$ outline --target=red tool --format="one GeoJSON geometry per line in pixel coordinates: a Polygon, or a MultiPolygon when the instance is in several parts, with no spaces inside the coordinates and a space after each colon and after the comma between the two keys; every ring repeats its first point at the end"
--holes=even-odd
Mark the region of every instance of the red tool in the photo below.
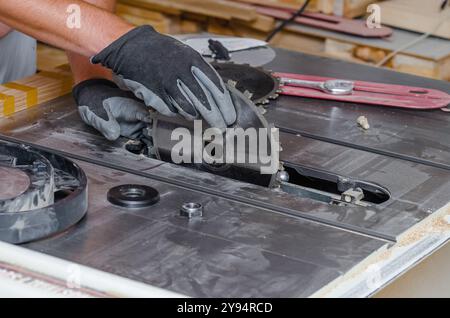
{"type": "MultiPolygon", "coordinates": [[[[377,38],[387,37],[393,34],[393,30],[387,27],[375,28],[368,28],[364,21],[358,20],[354,20],[341,17],[327,15],[319,13],[303,13],[302,16],[298,17],[295,21],[300,24],[348,34],[364,37],[377,38]]],[[[261,6],[256,6],[257,12],[261,14],[284,20],[288,19],[292,16],[292,12],[288,10],[278,9],[261,6]]]]}
{"type": "Polygon", "coordinates": [[[281,83],[280,88],[280,93],[286,95],[329,100],[387,106],[424,110],[446,108],[450,103],[450,95],[444,92],[437,90],[406,86],[359,81],[336,80],[332,78],[284,73],[274,73],[275,77],[279,78],[281,83]],[[351,82],[351,91],[347,94],[334,94],[322,89],[320,85],[335,82],[342,82],[347,88],[351,82]],[[318,85],[306,85],[302,84],[303,81],[316,82],[318,85]],[[295,84],[297,80],[299,84],[295,84]]]}

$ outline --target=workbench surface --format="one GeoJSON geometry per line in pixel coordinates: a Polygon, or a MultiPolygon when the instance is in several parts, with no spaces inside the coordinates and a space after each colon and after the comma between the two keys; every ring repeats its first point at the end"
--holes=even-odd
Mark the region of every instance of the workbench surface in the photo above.
{"type": "MultiPolygon", "coordinates": [[[[283,148],[280,160],[290,164],[327,171],[337,175],[379,184],[390,191],[390,199],[386,202],[368,207],[352,207],[332,206],[318,201],[235,181],[128,153],[124,148],[124,141],[107,142],[79,119],[76,107],[71,97],[67,96],[0,121],[1,139],[15,140],[40,146],[60,152],[77,161],[89,177],[89,214],[81,223],[64,233],[30,244],[24,247],[186,295],[197,297],[271,297],[348,296],[369,296],[397,277],[445,243],[450,238],[450,225],[441,224],[430,229],[429,223],[450,219],[447,205],[450,193],[450,114],[440,111],[416,111],[289,97],[281,97],[269,106],[266,118],[280,128],[283,148]],[[162,200],[151,209],[127,210],[113,206],[105,199],[109,188],[126,183],[147,184],[159,190],[162,200]],[[179,217],[179,209],[184,202],[200,202],[206,208],[202,221],[191,222],[179,217]],[[362,115],[368,118],[372,128],[366,132],[359,128],[355,120],[362,115]]],[[[450,84],[369,67],[276,49],[276,58],[265,67],[274,71],[306,74],[434,88],[450,92],[450,84]]]]}

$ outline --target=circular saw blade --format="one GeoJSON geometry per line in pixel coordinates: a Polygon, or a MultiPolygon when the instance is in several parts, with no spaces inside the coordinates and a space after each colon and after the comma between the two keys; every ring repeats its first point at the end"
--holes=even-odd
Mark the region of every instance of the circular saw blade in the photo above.
{"type": "MultiPolygon", "coordinates": [[[[272,139],[270,135],[272,128],[261,114],[259,109],[245,95],[228,83],[226,83],[227,88],[230,92],[237,114],[237,118],[236,122],[232,128],[239,128],[245,131],[249,131],[249,128],[255,129],[255,136],[257,136],[257,148],[255,148],[248,142],[244,142],[246,149],[239,153],[247,158],[251,155],[257,158],[256,162],[242,162],[235,160],[231,163],[213,164],[209,164],[204,161],[196,163],[193,159],[190,163],[182,163],[182,165],[205,171],[228,178],[268,187],[274,186],[276,182],[277,170],[272,173],[262,173],[262,168],[268,165],[262,162],[269,158],[271,163],[278,161],[275,151],[277,152],[276,145],[272,145],[272,139]],[[259,154],[266,153],[268,157],[263,159],[259,154]],[[267,139],[264,143],[261,138],[267,139]]],[[[167,117],[156,113],[151,130],[151,135],[153,143],[152,147],[155,153],[155,157],[160,160],[168,162],[173,162],[173,151],[180,140],[191,140],[189,149],[184,149],[183,152],[189,159],[194,158],[197,153],[195,147],[197,142],[204,143],[205,139],[196,141],[196,138],[202,138],[202,135],[198,136],[196,132],[194,123],[178,116],[179,117],[167,117]],[[184,128],[178,131],[180,135],[180,139],[175,140],[171,137],[176,128],[184,128]]],[[[234,141],[234,138],[229,138],[226,133],[223,140],[234,141]]],[[[203,128],[205,129],[210,128],[204,121],[203,128]]],[[[222,149],[225,151],[228,144],[225,144],[222,149]]],[[[236,151],[242,149],[233,148],[236,151]]]]}
{"type": "Polygon", "coordinates": [[[274,76],[271,72],[258,67],[253,67],[247,64],[223,63],[214,62],[213,66],[225,82],[233,81],[235,84],[236,89],[243,93],[251,93],[251,100],[258,105],[263,105],[268,103],[279,96],[280,84],[280,80],[274,76]]]}

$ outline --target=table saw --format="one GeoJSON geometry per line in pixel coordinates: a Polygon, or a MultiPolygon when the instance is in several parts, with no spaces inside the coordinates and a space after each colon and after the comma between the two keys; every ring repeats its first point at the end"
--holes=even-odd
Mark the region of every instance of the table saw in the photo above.
{"type": "MultiPolygon", "coordinates": [[[[377,292],[444,245],[450,237],[450,115],[440,110],[422,111],[296,97],[280,96],[265,106],[265,120],[279,128],[282,148],[280,159],[290,176],[290,181],[273,189],[131,153],[126,148],[126,140],[108,142],[80,119],[72,96],[66,96],[0,120],[0,140],[11,145],[20,145],[69,159],[83,171],[87,177],[88,213],[80,222],[60,233],[16,247],[1,243],[0,268],[29,275],[40,272],[42,281],[52,277],[43,264],[59,261],[66,266],[78,264],[86,271],[96,271],[98,276],[110,275],[141,290],[142,294],[155,292],[195,297],[367,297],[377,292]],[[145,185],[157,190],[160,200],[147,208],[129,209],[111,204],[106,197],[110,189],[125,184],[145,185]],[[201,218],[189,219],[180,214],[180,210],[187,202],[204,207],[201,218]],[[42,258],[40,265],[7,259],[8,254],[42,258]],[[364,198],[346,200],[344,195],[356,194],[344,184],[352,184],[363,190],[364,198]],[[367,116],[371,127],[366,131],[355,122],[361,115],[367,116]]],[[[450,84],[376,68],[277,49],[267,49],[262,59],[252,51],[234,54],[234,63],[245,62],[274,71],[415,86],[450,92],[450,84]]],[[[90,289],[93,295],[110,295],[98,284],[90,289]]],[[[116,295],[135,295],[130,289],[116,295]]]]}

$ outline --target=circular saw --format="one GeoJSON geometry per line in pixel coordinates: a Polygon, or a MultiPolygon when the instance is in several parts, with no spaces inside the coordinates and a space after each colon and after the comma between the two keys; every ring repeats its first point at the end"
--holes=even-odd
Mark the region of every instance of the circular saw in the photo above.
{"type": "Polygon", "coordinates": [[[149,155],[159,160],[178,164],[233,179],[262,186],[271,187],[275,186],[279,167],[278,156],[279,147],[277,138],[272,136],[275,130],[268,123],[261,113],[258,107],[243,93],[238,90],[234,83],[230,81],[226,85],[231,95],[237,114],[237,119],[234,125],[221,133],[223,138],[216,138],[212,139],[205,135],[205,131],[210,128],[206,122],[199,120],[193,122],[180,117],[167,117],[155,112],[153,122],[147,129],[145,133],[145,141],[149,155]],[[217,159],[219,152],[225,160],[217,159]],[[174,157],[183,158],[182,162],[174,157]],[[181,142],[188,146],[181,147],[181,142]],[[268,167],[277,167],[272,170],[268,167]],[[228,156],[231,151],[233,156],[228,156]]]}

